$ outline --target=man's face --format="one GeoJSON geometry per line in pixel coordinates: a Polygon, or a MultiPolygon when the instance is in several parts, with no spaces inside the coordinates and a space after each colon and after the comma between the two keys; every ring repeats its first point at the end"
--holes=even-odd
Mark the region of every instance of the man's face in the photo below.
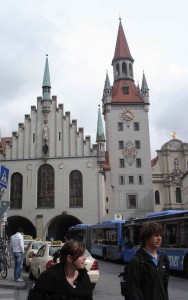
{"type": "Polygon", "coordinates": [[[150,236],[147,240],[146,238],[146,246],[147,244],[150,248],[157,249],[161,246],[162,240],[162,236],[160,235],[156,235],[158,234],[150,236]]]}

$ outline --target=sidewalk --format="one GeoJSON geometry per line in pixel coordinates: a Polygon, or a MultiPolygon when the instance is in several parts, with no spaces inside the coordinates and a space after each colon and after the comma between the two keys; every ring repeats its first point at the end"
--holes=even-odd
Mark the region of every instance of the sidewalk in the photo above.
{"type": "Polygon", "coordinates": [[[1,275],[0,276],[0,289],[3,288],[10,289],[8,288],[13,289],[26,289],[27,287],[27,285],[24,279],[21,275],[21,277],[24,281],[22,282],[15,282],[14,279],[14,270],[11,266],[11,268],[8,268],[8,271],[7,278],[3,279],[1,275]]]}

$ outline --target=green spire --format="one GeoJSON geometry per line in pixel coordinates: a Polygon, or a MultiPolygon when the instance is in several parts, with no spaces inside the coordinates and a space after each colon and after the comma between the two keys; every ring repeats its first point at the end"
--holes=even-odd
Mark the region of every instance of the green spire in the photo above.
{"type": "Polygon", "coordinates": [[[105,142],[105,136],[103,126],[101,113],[100,106],[99,104],[98,115],[97,130],[96,138],[96,142],[105,142]]]}
{"type": "Polygon", "coordinates": [[[43,87],[43,100],[50,100],[51,96],[50,94],[51,90],[50,76],[49,69],[48,59],[48,55],[46,55],[46,60],[44,73],[43,82],[42,89],[43,87]]]}

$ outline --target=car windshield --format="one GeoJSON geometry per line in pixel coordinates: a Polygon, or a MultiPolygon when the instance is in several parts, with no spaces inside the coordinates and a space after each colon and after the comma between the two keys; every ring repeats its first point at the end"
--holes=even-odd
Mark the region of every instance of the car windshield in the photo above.
{"type": "Polygon", "coordinates": [[[25,246],[29,244],[31,241],[29,240],[24,240],[24,244],[25,246]]]}
{"type": "Polygon", "coordinates": [[[52,256],[53,256],[54,253],[62,248],[61,246],[50,246],[49,251],[49,255],[52,256]]]}
{"type": "Polygon", "coordinates": [[[37,250],[45,243],[33,243],[32,248],[33,249],[37,250]]]}

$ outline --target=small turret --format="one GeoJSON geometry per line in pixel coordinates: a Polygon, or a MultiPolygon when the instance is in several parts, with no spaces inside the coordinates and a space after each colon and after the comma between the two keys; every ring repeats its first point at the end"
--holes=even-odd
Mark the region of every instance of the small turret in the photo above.
{"type": "Polygon", "coordinates": [[[46,60],[44,73],[43,82],[42,88],[43,90],[43,100],[50,100],[51,98],[51,88],[50,77],[49,68],[48,59],[48,55],[46,55],[46,60]]]}
{"type": "Polygon", "coordinates": [[[143,100],[146,105],[145,106],[145,110],[148,111],[149,109],[149,90],[146,79],[144,72],[143,73],[142,84],[140,93],[143,100]]]}
{"type": "Polygon", "coordinates": [[[103,96],[102,100],[103,104],[103,114],[106,110],[106,105],[107,103],[111,103],[112,88],[110,82],[108,74],[108,72],[106,72],[106,76],[103,92],[103,96]]]}

